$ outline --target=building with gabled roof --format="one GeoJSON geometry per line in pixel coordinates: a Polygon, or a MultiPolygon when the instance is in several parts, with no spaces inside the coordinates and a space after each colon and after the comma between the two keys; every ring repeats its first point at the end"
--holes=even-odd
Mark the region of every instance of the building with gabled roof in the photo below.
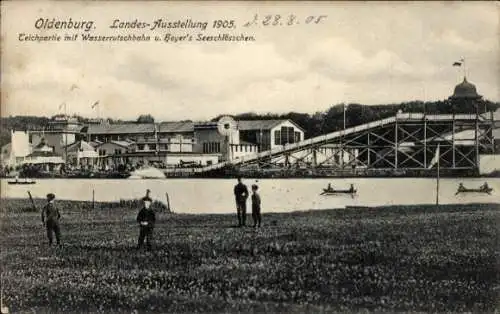
{"type": "Polygon", "coordinates": [[[259,147],[258,151],[265,151],[288,144],[292,144],[304,140],[304,129],[302,128],[294,122],[288,119],[284,119],[280,120],[249,120],[237,121],[238,125],[239,135],[240,140],[246,142],[253,143],[259,147]]]}
{"type": "Polygon", "coordinates": [[[67,146],[65,150],[67,153],[67,161],[71,164],[78,166],[82,165],[91,166],[97,164],[98,159],[99,155],[93,146],[89,143],[83,140],[80,140],[67,146]]]}

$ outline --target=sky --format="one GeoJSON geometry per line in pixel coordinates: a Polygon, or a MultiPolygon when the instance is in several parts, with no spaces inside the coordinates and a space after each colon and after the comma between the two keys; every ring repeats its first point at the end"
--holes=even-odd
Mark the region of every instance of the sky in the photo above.
{"type": "Polygon", "coordinates": [[[445,99],[452,94],[454,86],[462,81],[464,67],[453,67],[452,63],[464,57],[467,79],[476,85],[479,94],[492,101],[500,101],[499,2],[265,2],[171,2],[151,1],[146,4],[132,1],[80,2],[7,1],[1,3],[1,89],[1,115],[51,115],[64,112],[64,102],[68,113],[90,117],[134,119],[143,114],[151,114],[158,120],[208,120],[220,114],[301,112],[312,113],[325,110],[337,103],[385,104],[416,100],[432,101],[445,99]],[[174,35],[217,35],[221,33],[251,36],[256,40],[244,42],[163,42],[83,42],[81,35],[144,35],[164,37],[167,33],[174,35]],[[111,29],[114,20],[152,23],[160,18],[167,21],[186,20],[209,22],[206,29],[111,29]],[[88,33],[84,30],[36,29],[35,24],[39,18],[53,20],[94,21],[93,27],[88,33]],[[34,35],[79,34],[77,41],[45,42],[18,41],[21,33],[34,35]],[[268,14],[282,16],[283,25],[244,25],[257,15],[260,21],[268,14]],[[219,20],[235,20],[235,28],[224,30],[213,28],[212,22],[219,20]],[[324,16],[319,23],[306,23],[308,16],[324,16]],[[300,24],[287,25],[287,19],[292,14],[300,24]]]}

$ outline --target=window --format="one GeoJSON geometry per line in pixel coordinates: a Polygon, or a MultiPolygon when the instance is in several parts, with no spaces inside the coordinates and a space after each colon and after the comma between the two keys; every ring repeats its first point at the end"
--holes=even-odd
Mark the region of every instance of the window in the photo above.
{"type": "Polygon", "coordinates": [[[293,127],[289,127],[288,130],[289,143],[295,143],[295,134],[294,129],[293,127]]]}
{"type": "Polygon", "coordinates": [[[220,143],[218,142],[209,142],[207,143],[203,143],[203,153],[220,153],[221,147],[220,143]]]}
{"type": "Polygon", "coordinates": [[[156,150],[156,144],[149,144],[149,149],[152,150],[156,150]]]}
{"type": "Polygon", "coordinates": [[[137,150],[141,151],[144,150],[144,144],[138,144],[137,146],[137,150]]]}
{"type": "Polygon", "coordinates": [[[121,149],[115,149],[115,155],[120,155],[121,153],[121,149]]]}
{"type": "Polygon", "coordinates": [[[300,142],[301,140],[301,133],[299,132],[295,132],[295,142],[300,142]]]}
{"type": "Polygon", "coordinates": [[[288,128],[286,127],[281,127],[281,145],[284,145],[288,143],[288,128]]]}
{"type": "Polygon", "coordinates": [[[276,130],[274,133],[275,141],[275,145],[281,145],[281,132],[280,130],[276,130]]]}

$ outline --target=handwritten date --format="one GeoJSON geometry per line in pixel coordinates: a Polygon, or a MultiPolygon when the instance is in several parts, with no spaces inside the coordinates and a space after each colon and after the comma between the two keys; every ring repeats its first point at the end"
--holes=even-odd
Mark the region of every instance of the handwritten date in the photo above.
{"type": "Polygon", "coordinates": [[[302,24],[319,24],[326,20],[327,15],[314,15],[308,16],[304,18],[300,18],[293,14],[285,16],[280,15],[276,14],[265,15],[261,17],[257,14],[254,14],[253,20],[249,21],[242,26],[246,27],[259,26],[259,25],[266,26],[290,26],[302,24]]]}

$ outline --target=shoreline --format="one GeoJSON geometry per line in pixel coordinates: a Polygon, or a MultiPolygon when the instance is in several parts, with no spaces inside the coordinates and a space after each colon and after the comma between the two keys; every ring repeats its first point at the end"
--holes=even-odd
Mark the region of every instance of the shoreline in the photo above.
{"type": "MultiPolygon", "coordinates": [[[[437,208],[441,212],[450,212],[474,210],[491,209],[500,210],[500,202],[475,202],[477,203],[457,204],[442,204],[438,205],[434,204],[396,205],[368,206],[355,205],[353,206],[349,205],[341,207],[336,207],[324,209],[306,209],[275,212],[263,212],[262,215],[275,216],[285,216],[301,214],[339,212],[345,213],[354,212],[362,213],[371,212],[377,212],[381,213],[386,212],[412,213],[419,212],[436,212],[437,208]]],[[[56,199],[56,203],[63,207],[69,206],[70,212],[79,212],[80,210],[91,211],[105,211],[110,210],[114,211],[125,210],[138,210],[140,206],[132,206],[126,203],[136,205],[139,200],[130,199],[111,202],[95,201],[85,201],[61,199],[56,199]]],[[[33,205],[28,198],[1,198],[1,202],[0,206],[1,212],[11,213],[28,212],[35,212],[33,205]]],[[[234,216],[233,212],[221,213],[187,213],[177,212],[174,210],[163,209],[157,211],[165,213],[188,217],[213,216],[234,216]]],[[[33,202],[39,211],[47,201],[43,198],[33,198],[33,202]]],[[[247,210],[247,215],[251,217],[251,210],[247,210]]]]}

